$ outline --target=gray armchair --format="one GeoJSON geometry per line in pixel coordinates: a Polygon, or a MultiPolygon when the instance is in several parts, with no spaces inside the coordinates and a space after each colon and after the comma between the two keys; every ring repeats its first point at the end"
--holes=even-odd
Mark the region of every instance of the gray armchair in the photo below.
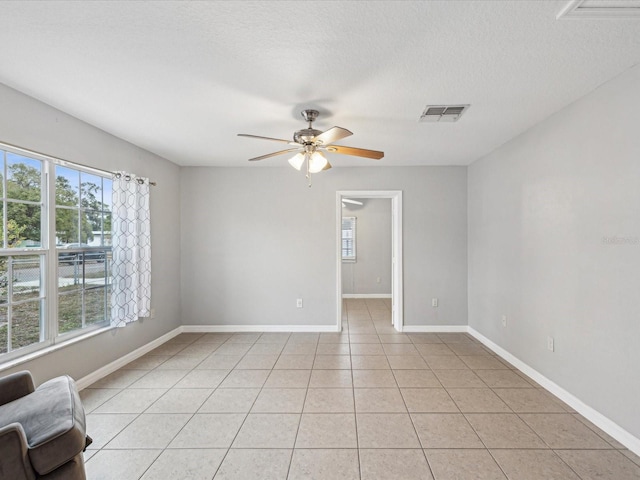
{"type": "Polygon", "coordinates": [[[82,452],[91,441],[86,435],[85,413],[73,378],[66,376],[59,377],[46,382],[35,390],[31,373],[24,371],[0,378],[0,459],[0,480],[24,480],[45,479],[86,480],[82,452]]]}

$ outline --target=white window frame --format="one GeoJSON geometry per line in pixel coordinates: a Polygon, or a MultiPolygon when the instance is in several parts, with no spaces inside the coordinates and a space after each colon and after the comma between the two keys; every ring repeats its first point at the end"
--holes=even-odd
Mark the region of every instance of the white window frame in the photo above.
{"type": "MultiPolygon", "coordinates": [[[[55,219],[56,199],[56,183],[55,166],[58,165],[103,177],[108,177],[108,172],[77,164],[26,149],[0,142],[0,150],[42,161],[41,194],[42,209],[41,218],[41,247],[25,248],[4,248],[0,244],[0,253],[4,256],[29,256],[40,255],[40,298],[41,304],[40,341],[36,343],[5,353],[0,354],[0,371],[5,364],[21,363],[21,358],[34,355],[41,351],[60,343],[65,343],[78,337],[89,336],[101,331],[112,328],[107,317],[104,322],[80,328],[60,334],[58,330],[58,250],[55,245],[56,231],[55,219]]],[[[6,225],[6,208],[3,221],[6,225]]]]}
{"type": "Polygon", "coordinates": [[[342,263],[356,263],[357,259],[357,217],[353,216],[346,217],[342,217],[341,239],[342,263]],[[347,247],[346,250],[352,253],[345,255],[345,241],[347,241],[351,239],[351,248],[347,247]],[[345,221],[349,223],[348,228],[345,229],[345,221]],[[345,232],[350,235],[345,236],[345,232]]]}

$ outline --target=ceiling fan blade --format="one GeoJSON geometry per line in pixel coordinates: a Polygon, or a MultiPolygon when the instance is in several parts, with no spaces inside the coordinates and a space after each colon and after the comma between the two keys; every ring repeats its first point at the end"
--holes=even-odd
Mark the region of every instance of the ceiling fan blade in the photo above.
{"type": "Polygon", "coordinates": [[[330,153],[335,153],[348,155],[357,156],[378,160],[384,157],[384,152],[351,147],[334,145],[329,145],[331,146],[326,147],[326,151],[330,153]]]}
{"type": "Polygon", "coordinates": [[[291,148],[293,149],[288,149],[268,154],[262,156],[256,157],[249,159],[249,161],[256,161],[280,155],[291,152],[297,152],[301,149],[297,148],[291,148]]]}
{"type": "Polygon", "coordinates": [[[237,134],[237,136],[252,138],[266,140],[275,141],[292,145],[297,145],[297,143],[295,142],[283,139],[280,139],[269,137],[260,136],[247,134],[237,134]]]}
{"type": "Polygon", "coordinates": [[[320,145],[327,145],[346,137],[353,135],[354,134],[350,131],[341,127],[335,126],[331,128],[313,138],[311,141],[320,145]]]}
{"type": "Polygon", "coordinates": [[[326,166],[322,169],[323,171],[332,168],[332,166],[329,162],[328,160],[326,166]]]}

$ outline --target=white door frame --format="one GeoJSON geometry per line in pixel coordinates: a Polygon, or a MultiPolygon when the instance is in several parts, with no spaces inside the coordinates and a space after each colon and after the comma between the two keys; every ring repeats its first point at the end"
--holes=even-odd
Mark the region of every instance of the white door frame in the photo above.
{"type": "Polygon", "coordinates": [[[395,329],[401,333],[403,326],[403,277],[402,268],[403,264],[402,255],[402,191],[336,191],[336,234],[337,292],[337,330],[342,331],[342,242],[342,198],[388,198],[392,200],[392,322],[395,329]]]}

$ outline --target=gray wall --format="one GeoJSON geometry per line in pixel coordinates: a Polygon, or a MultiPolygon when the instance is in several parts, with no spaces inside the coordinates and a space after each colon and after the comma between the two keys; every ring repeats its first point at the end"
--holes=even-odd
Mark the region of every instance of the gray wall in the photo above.
{"type": "Polygon", "coordinates": [[[398,167],[336,168],[313,176],[313,187],[308,189],[304,175],[287,166],[267,168],[183,168],[181,173],[182,269],[182,316],[184,325],[256,324],[273,325],[334,325],[336,321],[336,190],[402,190],[404,207],[404,279],[405,325],[467,325],[467,192],[465,167],[398,167]],[[440,307],[432,309],[430,299],[435,296],[440,297],[440,307]],[[304,308],[296,309],[296,298],[304,298],[304,308]]]}
{"type": "Polygon", "coordinates": [[[391,222],[391,199],[366,199],[361,199],[363,206],[346,203],[342,210],[342,217],[356,217],[356,262],[342,262],[342,294],[385,294],[390,295],[392,291],[391,270],[392,247],[391,222]],[[380,283],[376,282],[379,277],[380,283]]]}
{"type": "Polygon", "coordinates": [[[11,370],[4,370],[2,374],[23,369],[30,369],[38,383],[61,374],[68,374],[77,379],[90,373],[164,334],[180,325],[179,300],[180,296],[179,273],[179,168],[174,164],[102,131],[36,100],[0,84],[0,141],[94,167],[109,170],[125,170],[151,178],[159,184],[151,191],[152,241],[152,306],[156,311],[156,318],[143,320],[127,327],[113,330],[76,343],[46,356],[23,364],[11,370]]]}
{"type": "Polygon", "coordinates": [[[638,342],[640,335],[640,274],[640,136],[637,129],[640,124],[640,68],[636,67],[598,89],[469,167],[469,325],[636,436],[640,438],[640,418],[638,414],[640,349],[638,342]],[[546,351],[547,336],[555,337],[555,352],[546,351]],[[503,313],[509,316],[507,328],[500,326],[503,313]]]}

